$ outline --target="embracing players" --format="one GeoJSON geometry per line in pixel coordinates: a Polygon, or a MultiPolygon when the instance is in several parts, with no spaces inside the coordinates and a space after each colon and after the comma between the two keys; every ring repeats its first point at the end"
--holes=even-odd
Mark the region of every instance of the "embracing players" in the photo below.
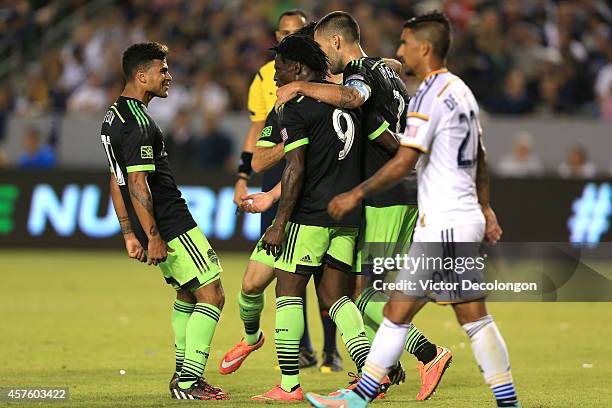
{"type": "MultiPolygon", "coordinates": [[[[489,202],[489,181],[479,117],[479,107],[471,91],[461,79],[444,68],[452,40],[449,23],[444,15],[435,12],[411,19],[405,23],[398,53],[407,72],[417,76],[422,82],[409,105],[407,127],[400,141],[401,145],[395,157],[373,176],[355,188],[335,198],[329,205],[329,212],[335,219],[359,206],[361,199],[385,190],[406,175],[417,163],[419,218],[409,256],[419,257],[423,251],[439,256],[455,256],[455,250],[473,249],[471,256],[478,256],[477,246],[483,239],[495,243],[501,236],[501,229],[489,202]]],[[[485,293],[464,293],[460,291],[426,292],[418,289],[407,292],[395,292],[384,310],[385,318],[376,335],[360,381],[355,389],[330,398],[308,393],[308,400],[316,407],[365,407],[377,393],[378,384],[400,357],[412,319],[428,300],[452,304],[458,320],[470,338],[474,355],[486,381],[494,394],[498,407],[520,407],[512,378],[507,347],[484,302],[485,293]]],[[[397,278],[402,281],[433,280],[441,271],[420,268],[415,271],[402,270],[397,278]]],[[[464,279],[482,279],[482,274],[475,270],[468,270],[464,279]]],[[[459,274],[451,270],[449,276],[459,274]]]]}

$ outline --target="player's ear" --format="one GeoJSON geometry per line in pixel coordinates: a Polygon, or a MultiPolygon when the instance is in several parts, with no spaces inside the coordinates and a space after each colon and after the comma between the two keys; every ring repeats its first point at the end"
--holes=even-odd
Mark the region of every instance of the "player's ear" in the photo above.
{"type": "Polygon", "coordinates": [[[138,69],[135,76],[137,81],[138,82],[142,84],[146,84],[147,80],[147,75],[146,71],[142,70],[143,69],[138,69]]]}
{"type": "Polygon", "coordinates": [[[340,47],[341,39],[339,35],[338,34],[334,34],[331,38],[332,45],[337,51],[340,47]]]}
{"type": "Polygon", "coordinates": [[[277,43],[280,43],[282,39],[281,34],[279,30],[276,30],[275,32],[275,36],[277,43]]]}
{"type": "Polygon", "coordinates": [[[424,57],[430,54],[432,50],[432,47],[430,43],[426,41],[424,41],[420,43],[419,51],[420,51],[422,57],[424,57]]]}

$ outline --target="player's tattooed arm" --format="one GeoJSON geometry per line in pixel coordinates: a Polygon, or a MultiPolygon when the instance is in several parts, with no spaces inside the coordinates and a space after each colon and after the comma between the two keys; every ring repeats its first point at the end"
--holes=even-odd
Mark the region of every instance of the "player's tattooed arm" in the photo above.
{"type": "Polygon", "coordinates": [[[286,155],[287,163],[281,179],[281,195],[275,223],[285,226],[289,219],[294,209],[302,190],[304,178],[306,147],[300,147],[290,151],[286,155]]]}
{"type": "Polygon", "coordinates": [[[367,98],[358,88],[351,86],[329,84],[325,84],[310,82],[302,82],[300,81],[298,85],[299,86],[298,93],[326,103],[335,106],[348,109],[354,109],[359,107],[364,104],[367,98]]]}
{"type": "Polygon", "coordinates": [[[152,196],[147,181],[147,173],[143,172],[133,172],[128,174],[128,187],[130,194],[132,204],[145,233],[151,238],[159,235],[154,216],[154,210],[152,196]]]}
{"type": "Polygon", "coordinates": [[[121,231],[124,236],[134,234],[133,228],[129,219],[127,209],[122,197],[119,186],[116,181],[114,174],[110,174],[110,188],[111,196],[114,208],[121,227],[121,231]]]}
{"type": "Polygon", "coordinates": [[[284,147],[284,143],[280,143],[276,145],[271,147],[264,147],[256,146],[254,152],[252,162],[252,167],[255,172],[262,172],[267,170],[272,167],[280,161],[285,156],[284,147]]]}

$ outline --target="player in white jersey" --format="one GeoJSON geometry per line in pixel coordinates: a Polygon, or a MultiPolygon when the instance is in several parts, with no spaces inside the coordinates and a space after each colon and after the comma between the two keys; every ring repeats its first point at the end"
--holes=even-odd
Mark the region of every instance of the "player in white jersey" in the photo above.
{"type": "MultiPolygon", "coordinates": [[[[334,217],[339,217],[359,204],[364,197],[383,191],[401,179],[417,164],[419,219],[409,257],[417,258],[422,251],[428,256],[459,258],[456,249],[471,252],[483,239],[493,243],[500,239],[502,231],[489,204],[489,182],[481,129],[478,119],[479,109],[472,93],[462,80],[445,69],[446,59],[451,43],[450,24],[443,14],[435,12],[408,20],[404,25],[398,55],[408,74],[413,74],[422,81],[415,96],[410,102],[406,130],[401,137],[401,146],[395,157],[373,176],[352,190],[336,197],[329,203],[328,212],[334,217]]],[[[520,407],[513,382],[507,348],[484,302],[485,293],[450,289],[436,290],[420,289],[417,284],[417,290],[410,289],[394,292],[384,311],[385,318],[375,337],[358,386],[352,391],[346,391],[335,397],[325,397],[309,392],[307,399],[316,407],[365,407],[371,400],[381,380],[400,357],[410,321],[428,300],[452,304],[459,322],[470,337],[474,354],[487,383],[491,387],[498,407],[520,407]]],[[[419,279],[444,280],[448,275],[473,280],[482,279],[475,267],[460,273],[456,264],[451,271],[420,267],[401,270],[397,283],[419,279]]],[[[429,366],[420,366],[427,377],[429,366]]]]}

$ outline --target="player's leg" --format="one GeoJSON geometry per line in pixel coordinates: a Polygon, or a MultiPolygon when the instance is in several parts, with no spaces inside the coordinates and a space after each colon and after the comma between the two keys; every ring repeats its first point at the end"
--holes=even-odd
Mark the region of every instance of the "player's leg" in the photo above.
{"type": "Polygon", "coordinates": [[[175,251],[169,253],[166,261],[159,266],[167,280],[192,294],[196,302],[193,310],[185,326],[185,355],[178,383],[173,390],[173,397],[180,399],[225,399],[229,397],[220,389],[209,385],[203,378],[212,340],[225,299],[220,279],[222,268],[215,253],[199,228],[196,227],[171,241],[167,244],[175,251]]]}
{"type": "Polygon", "coordinates": [[[172,314],[172,326],[175,337],[175,372],[170,382],[169,387],[171,393],[179,378],[185,356],[186,338],[186,330],[187,324],[195,306],[196,300],[194,296],[188,291],[179,288],[176,293],[176,299],[174,303],[172,314]]]}
{"type": "Polygon", "coordinates": [[[498,407],[520,407],[511,372],[508,350],[503,338],[492,317],[487,311],[485,301],[481,300],[468,302],[453,305],[458,320],[470,338],[474,355],[486,382],[491,389],[496,399],[498,407]]]}

